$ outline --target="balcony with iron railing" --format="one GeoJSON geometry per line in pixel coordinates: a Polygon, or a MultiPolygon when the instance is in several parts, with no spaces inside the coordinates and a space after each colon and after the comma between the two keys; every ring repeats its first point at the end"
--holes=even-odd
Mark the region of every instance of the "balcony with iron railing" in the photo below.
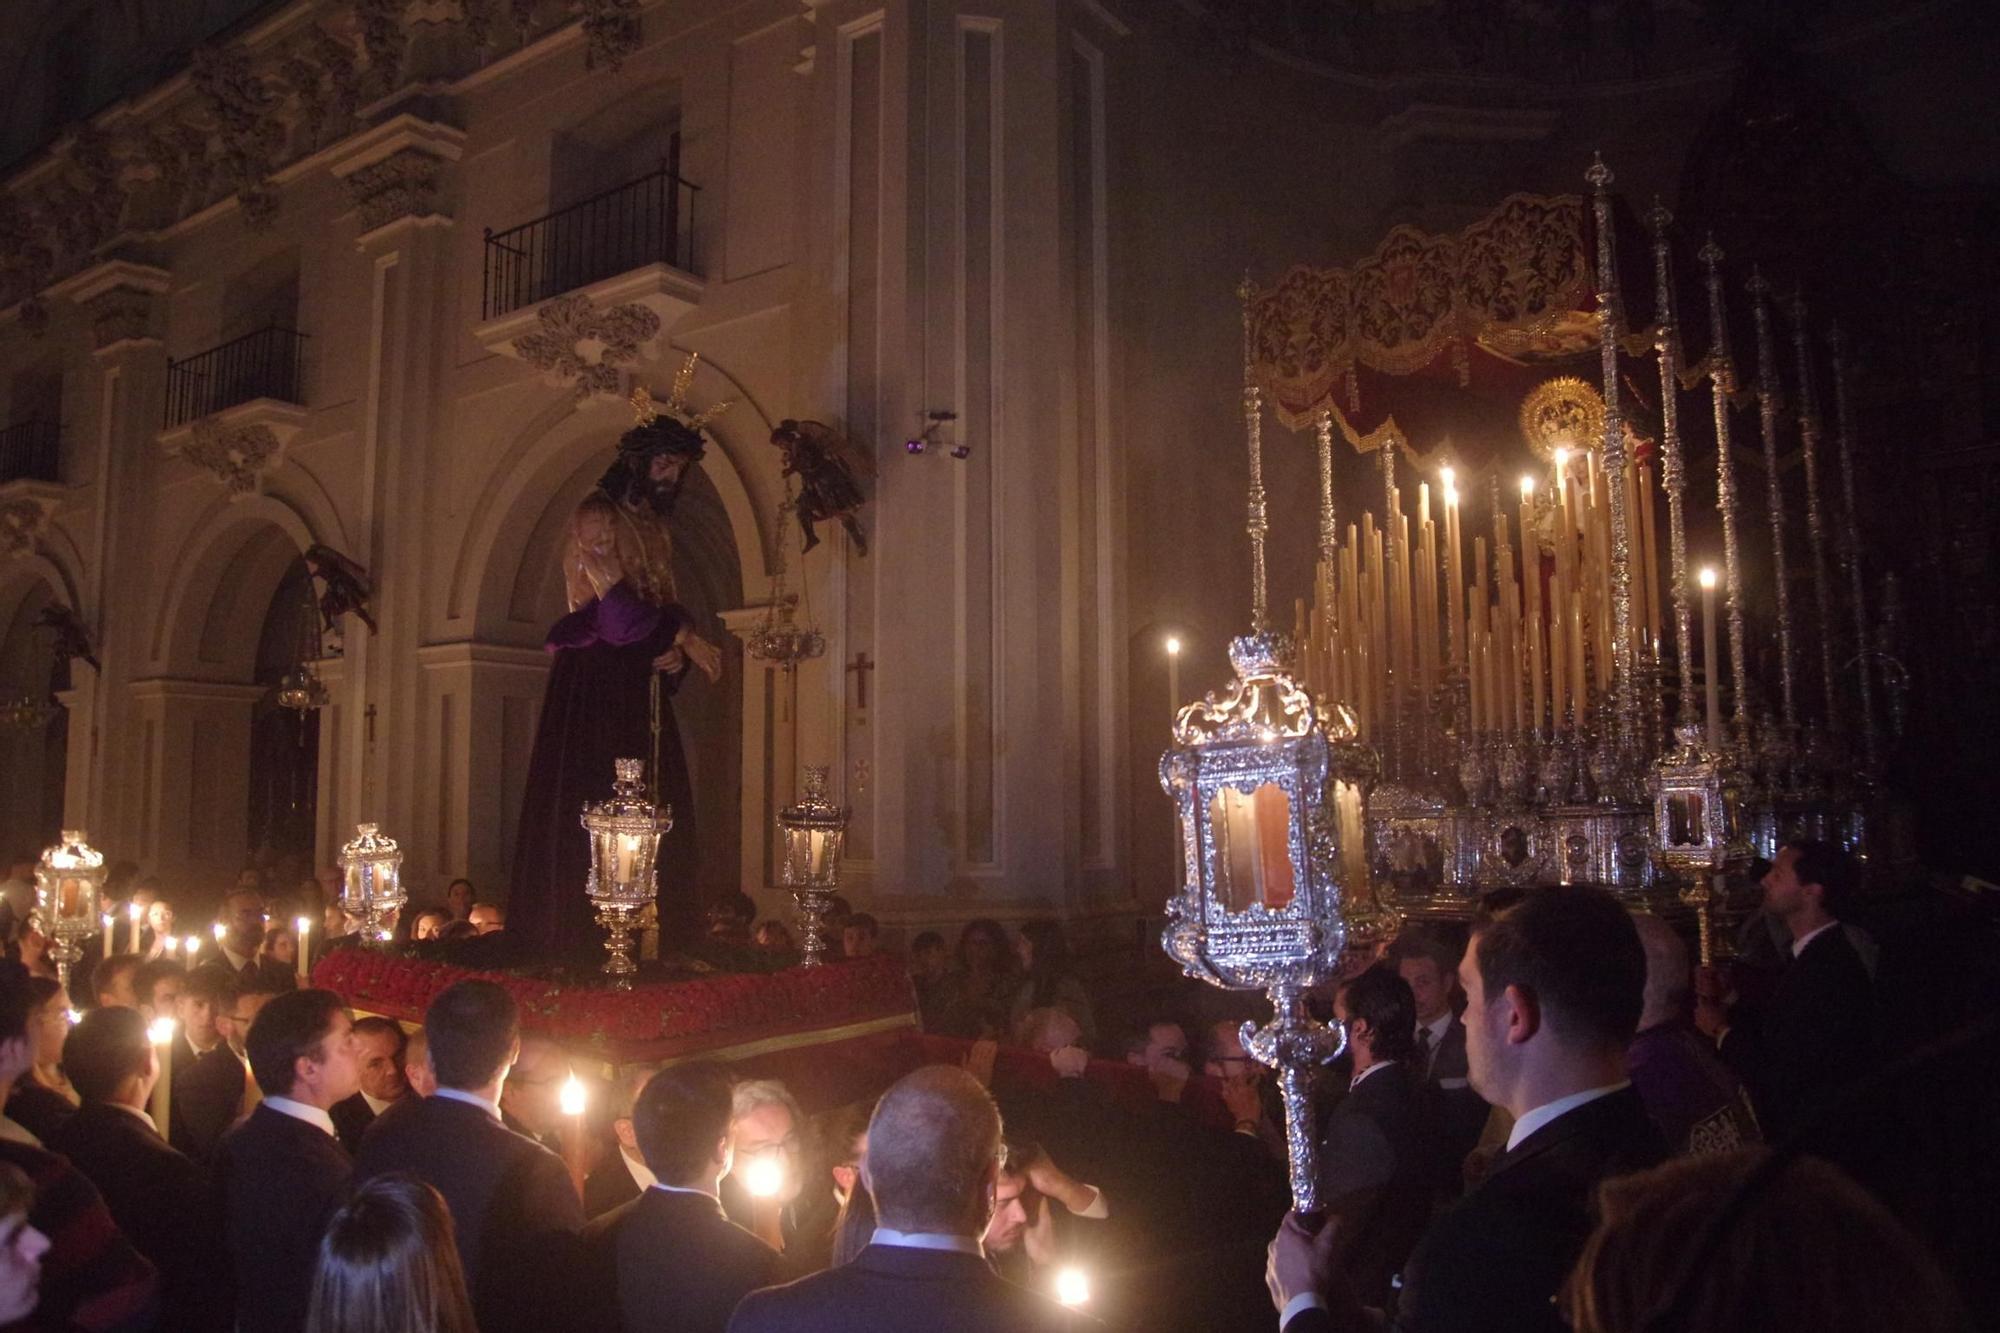
{"type": "Polygon", "coordinates": [[[271,325],[185,359],[168,361],[165,427],[170,432],[197,419],[215,415],[230,408],[260,400],[289,404],[303,404],[302,367],[305,334],[271,325]]]}
{"type": "Polygon", "coordinates": [[[511,356],[521,355],[513,342],[536,326],[539,308],[558,297],[579,293],[601,309],[636,304],[652,309],[667,329],[699,301],[704,284],[695,271],[693,211],[699,187],[679,175],[678,138],[654,171],[517,226],[484,233],[481,321],[474,334],[492,350],[511,356]]]}
{"type": "Polygon", "coordinates": [[[17,481],[59,482],[60,422],[52,416],[37,416],[18,421],[0,430],[0,485],[17,481]]]}

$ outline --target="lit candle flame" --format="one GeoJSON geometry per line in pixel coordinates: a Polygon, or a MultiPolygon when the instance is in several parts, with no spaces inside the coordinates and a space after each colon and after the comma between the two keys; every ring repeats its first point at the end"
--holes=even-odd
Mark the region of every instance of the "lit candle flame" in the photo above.
{"type": "Polygon", "coordinates": [[[172,1043],[177,1029],[177,1020],[166,1016],[161,1016],[152,1020],[148,1028],[149,1039],[155,1045],[163,1046],[172,1043]]]}
{"type": "Polygon", "coordinates": [[[212,927],[212,933],[215,940],[219,943],[222,941],[226,933],[226,926],[220,922],[215,922],[212,927]]]}
{"type": "Polygon", "coordinates": [[[1703,567],[1699,572],[1700,585],[1707,590],[1716,587],[1716,571],[1711,567],[1703,567]]]}
{"type": "Polygon", "coordinates": [[[1557,468],[1562,470],[1566,465],[1570,451],[1565,447],[1558,447],[1554,452],[1554,460],[1557,468]]]}
{"type": "Polygon", "coordinates": [[[190,958],[199,951],[201,944],[200,936],[190,934],[185,941],[185,951],[190,958]]]}
{"type": "Polygon", "coordinates": [[[1524,501],[1531,499],[1535,490],[1535,481],[1533,477],[1524,475],[1520,481],[1521,496],[1524,501]]]}
{"type": "Polygon", "coordinates": [[[177,937],[167,936],[162,941],[164,951],[169,954],[177,954],[181,943],[177,937]]]}
{"type": "Polygon", "coordinates": [[[1089,1283],[1086,1275],[1080,1268],[1066,1267],[1058,1271],[1055,1282],[1056,1297],[1063,1306],[1080,1306],[1089,1300],[1089,1283]]]}
{"type": "Polygon", "coordinates": [[[773,1197],[779,1193],[784,1183],[784,1170],[782,1164],[773,1157],[757,1157],[745,1165],[743,1173],[743,1184],[750,1194],[757,1197],[773,1197]]]}
{"type": "Polygon", "coordinates": [[[132,903],[127,906],[128,917],[133,922],[138,922],[143,909],[141,905],[136,903],[132,903]]]}
{"type": "Polygon", "coordinates": [[[1181,640],[1176,636],[1169,635],[1165,641],[1165,650],[1171,656],[1177,656],[1180,652],[1182,647],[1181,640]]]}
{"type": "Polygon", "coordinates": [[[1458,493],[1454,485],[1447,480],[1444,487],[1444,501],[1447,506],[1456,506],[1458,502],[1458,493]]]}
{"type": "Polygon", "coordinates": [[[1454,485],[1455,471],[1453,467],[1447,465],[1440,468],[1440,476],[1448,496],[1454,494],[1454,485]]]}
{"type": "Polygon", "coordinates": [[[310,931],[311,921],[308,916],[299,916],[296,920],[296,932],[302,940],[310,931]]]}
{"type": "Polygon", "coordinates": [[[584,1114],[586,1106],[586,1089],[572,1072],[566,1079],[560,1089],[559,1102],[561,1113],[569,1117],[579,1117],[584,1114]]]}

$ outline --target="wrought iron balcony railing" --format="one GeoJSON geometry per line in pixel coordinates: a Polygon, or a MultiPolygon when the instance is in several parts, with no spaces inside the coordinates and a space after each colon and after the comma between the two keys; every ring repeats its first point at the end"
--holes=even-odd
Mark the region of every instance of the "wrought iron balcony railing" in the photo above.
{"type": "Polygon", "coordinates": [[[27,418],[0,430],[0,484],[18,480],[59,481],[60,423],[53,416],[27,418]]]}
{"type": "Polygon", "coordinates": [[[268,398],[302,405],[302,352],[306,334],[272,325],[183,360],[168,360],[165,427],[169,429],[254,399],[268,398]]]}
{"type": "Polygon", "coordinates": [[[482,320],[490,320],[568,291],[659,261],[693,273],[692,216],[696,186],[678,175],[678,136],[673,151],[652,173],[503,232],[485,231],[482,320]]]}

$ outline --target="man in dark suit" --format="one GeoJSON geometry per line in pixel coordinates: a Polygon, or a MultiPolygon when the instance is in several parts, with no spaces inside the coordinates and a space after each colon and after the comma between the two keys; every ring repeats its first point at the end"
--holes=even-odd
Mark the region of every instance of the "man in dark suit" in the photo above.
{"type": "Polygon", "coordinates": [[[1408,1065],[1417,1076],[1435,1133],[1434,1185],[1442,1198],[1456,1198],[1463,1190],[1462,1164],[1479,1140],[1490,1112],[1487,1102],[1470,1086],[1466,1050],[1466,1027],[1454,1008],[1457,972],[1462,952],[1430,927],[1416,926],[1402,932],[1393,943],[1388,958],[1412,991],[1416,1008],[1415,1044],[1408,1065]]]}
{"type": "MultiPolygon", "coordinates": [[[[1639,938],[1624,908],[1610,894],[1594,888],[1552,887],[1530,891],[1515,905],[1478,925],[1458,972],[1465,993],[1470,1080],[1480,1093],[1516,1116],[1506,1149],[1480,1184],[1429,1226],[1403,1269],[1401,1293],[1389,1318],[1393,1327],[1415,1333],[1469,1329],[1558,1333],[1565,1326],[1553,1302],[1592,1226],[1596,1189],[1602,1180],[1658,1163],[1665,1146],[1626,1074],[1625,1053],[1641,1014],[1646,965],[1639,938]]],[[[1269,1280],[1285,1333],[1381,1328],[1383,1315],[1363,1307],[1332,1254],[1338,1234],[1309,1234],[1293,1214],[1270,1247],[1269,1280]]]]}
{"type": "Polygon", "coordinates": [[[1378,963],[1349,981],[1336,995],[1336,1015],[1345,1023],[1353,1069],[1348,1092],[1329,1117],[1320,1156],[1322,1199],[1329,1218],[1337,1222],[1337,1257],[1361,1301],[1386,1305],[1396,1276],[1430,1219],[1432,1144],[1419,1073],[1413,1066],[1415,1006],[1410,986],[1393,970],[1378,963]]]}
{"type": "Polygon", "coordinates": [[[237,1333],[294,1333],[304,1322],[320,1237],[327,1218],[343,1197],[351,1172],[351,1160],[337,1142],[328,1108],[357,1090],[358,1074],[351,1019],[338,994],[309,988],[276,997],[259,1012],[247,1035],[246,1048],[263,1099],[246,1121],[224,1137],[214,1167],[224,1206],[226,1242],[235,1272],[237,1333]]]}
{"type": "Polygon", "coordinates": [[[218,945],[199,966],[204,969],[223,970],[235,977],[240,987],[256,982],[260,988],[277,994],[297,988],[295,971],[272,957],[258,957],[266,929],[267,916],[262,895],[252,889],[238,888],[225,898],[218,920],[225,928],[218,945]]]}
{"type": "Polygon", "coordinates": [[[646,1162],[637,1138],[634,1111],[639,1097],[656,1071],[643,1066],[626,1075],[621,1087],[621,1103],[612,1125],[617,1150],[588,1175],[585,1181],[583,1199],[586,1217],[595,1219],[638,1197],[657,1180],[646,1162]]]}
{"type": "Polygon", "coordinates": [[[503,1127],[497,1103],[501,1088],[520,1050],[518,1007],[505,989],[492,982],[467,979],[444,989],[432,1002],[424,1017],[430,1060],[437,1082],[437,1092],[380,1119],[366,1136],[357,1165],[357,1182],[391,1172],[408,1172],[440,1191],[454,1218],[457,1244],[478,1325],[484,1333],[567,1328],[578,1323],[579,1303],[573,1280],[581,1257],[577,1237],[585,1218],[562,1159],[536,1143],[503,1127]]]}
{"type": "MultiPolygon", "coordinates": [[[[1722,1056],[1747,1085],[1765,1135],[1775,1143],[1802,1126],[1811,1111],[1832,1101],[1844,1086],[1876,1067],[1878,1042],[1872,982],[1867,967],[1839,922],[1850,892],[1851,866],[1844,853],[1824,842],[1800,840],[1782,846],[1762,882],[1764,913],[1783,923],[1790,935],[1791,958],[1763,1006],[1739,1006],[1741,1013],[1721,1009],[1713,998],[1721,989],[1712,973],[1703,976],[1704,1001],[1697,1011],[1703,1027],[1718,1036],[1722,1056]]],[[[1828,1142],[1816,1146],[1851,1168],[1866,1145],[1828,1142]]],[[[1854,1138],[1836,1127],[1835,1138],[1854,1138]]]]}
{"type": "Polygon", "coordinates": [[[669,1327],[689,1333],[723,1333],[738,1302],[750,1291],[778,1281],[782,1259],[776,1249],[725,1217],[717,1194],[719,1179],[730,1169],[731,1078],[720,1065],[699,1063],[677,1066],[652,1077],[632,1110],[633,1129],[648,1167],[659,1180],[639,1196],[595,1220],[584,1231],[584,1244],[606,1288],[615,1292],[623,1327],[633,1331],[669,1327]]]}
{"type": "Polygon", "coordinates": [[[50,1143],[98,1186],[117,1225],[161,1272],[161,1329],[201,1330],[227,1324],[232,1311],[219,1212],[208,1173],[164,1141],[146,1109],[160,1069],[141,1015],[129,1009],[107,1008],[90,1012],[67,1037],[64,1067],[83,1104],[50,1143]]]}
{"type": "Polygon", "coordinates": [[[360,1142],[369,1125],[411,1092],[402,1072],[407,1040],[400,1023],[384,1017],[368,1016],[355,1020],[354,1029],[359,1064],[360,1090],[330,1110],[341,1143],[351,1155],[358,1154],[360,1142]]]}
{"type": "Polygon", "coordinates": [[[198,1162],[209,1163],[224,1135],[252,1109],[260,1096],[247,1049],[247,1036],[262,1009],[280,993],[267,977],[252,975],[238,983],[220,970],[207,979],[217,984],[217,994],[227,998],[226,1008],[215,1016],[215,1030],[221,1041],[186,1067],[173,1070],[173,1096],[169,1137],[173,1146],[198,1162]]]}
{"type": "Polygon", "coordinates": [[[744,1297],[729,1325],[730,1333],[864,1333],[924,1333],[943,1328],[959,1333],[1014,1333],[1095,1326],[1093,1322],[1039,1294],[1003,1281],[988,1267],[979,1240],[990,1219],[999,1168],[1001,1121],[992,1099],[970,1072],[952,1066],[925,1066],[900,1079],[880,1098],[870,1123],[865,1176],[877,1208],[878,1224],[871,1243],[848,1264],[744,1297]]]}

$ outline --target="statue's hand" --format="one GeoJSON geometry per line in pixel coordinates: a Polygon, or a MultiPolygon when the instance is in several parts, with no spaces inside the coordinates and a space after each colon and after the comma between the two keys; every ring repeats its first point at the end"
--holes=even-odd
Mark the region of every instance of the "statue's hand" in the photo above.
{"type": "Polygon", "coordinates": [[[673,650],[684,654],[689,661],[713,682],[718,681],[722,672],[722,656],[718,646],[691,632],[683,632],[673,650]]]}

